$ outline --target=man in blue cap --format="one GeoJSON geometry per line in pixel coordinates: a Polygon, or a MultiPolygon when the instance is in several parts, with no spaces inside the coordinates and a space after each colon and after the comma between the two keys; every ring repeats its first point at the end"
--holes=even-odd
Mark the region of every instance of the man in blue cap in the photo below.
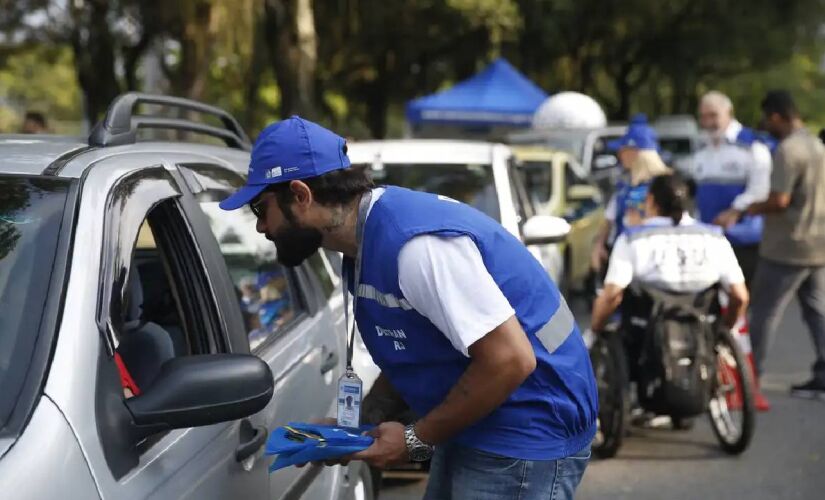
{"type": "Polygon", "coordinates": [[[373,431],[374,445],[351,457],[381,467],[403,462],[432,460],[426,498],[486,498],[505,499],[572,498],[590,457],[590,443],[596,431],[597,393],[587,350],[571,313],[554,283],[526,248],[496,222],[468,206],[445,197],[389,186],[375,188],[363,169],[351,169],[344,140],[325,128],[296,116],[265,128],[253,148],[247,185],[220,204],[225,211],[249,205],[258,218],[257,230],[275,243],[281,263],[296,266],[322,247],[344,253],[343,272],[349,293],[354,292],[355,319],[368,350],[382,372],[372,391],[397,392],[420,418],[410,426],[384,421],[373,431]]]}

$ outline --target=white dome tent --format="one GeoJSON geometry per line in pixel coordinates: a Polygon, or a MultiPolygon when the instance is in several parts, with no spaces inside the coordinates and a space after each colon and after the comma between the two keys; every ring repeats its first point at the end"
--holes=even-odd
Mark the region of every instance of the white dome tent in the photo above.
{"type": "Polygon", "coordinates": [[[593,98],[578,92],[567,91],[555,94],[544,101],[533,115],[532,126],[533,130],[560,129],[589,129],[602,128],[607,125],[606,116],[602,108],[593,98]]]}

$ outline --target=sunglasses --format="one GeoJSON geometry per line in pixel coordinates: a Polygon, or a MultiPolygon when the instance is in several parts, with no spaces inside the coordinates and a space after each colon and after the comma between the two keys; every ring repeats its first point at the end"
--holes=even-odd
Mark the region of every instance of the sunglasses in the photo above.
{"type": "Polygon", "coordinates": [[[255,216],[259,219],[263,218],[266,205],[265,204],[266,198],[262,198],[252,202],[249,205],[250,209],[255,216]]]}

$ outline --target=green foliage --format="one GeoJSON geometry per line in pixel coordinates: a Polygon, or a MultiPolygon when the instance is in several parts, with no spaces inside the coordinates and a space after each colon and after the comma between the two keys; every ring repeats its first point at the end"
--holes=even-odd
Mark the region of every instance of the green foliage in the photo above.
{"type": "Polygon", "coordinates": [[[17,130],[26,110],[35,110],[44,113],[47,117],[53,130],[62,133],[79,133],[79,124],[75,123],[81,113],[81,96],[77,82],[71,48],[63,46],[34,45],[7,56],[0,70],[0,96],[4,96],[5,106],[0,105],[0,130],[9,132],[17,130]]]}
{"type": "MultiPolygon", "coordinates": [[[[825,0],[488,0],[312,0],[318,63],[311,69],[316,78],[302,84],[310,89],[320,121],[354,137],[401,134],[405,102],[470,76],[499,54],[506,57],[547,91],[579,90],[599,99],[612,119],[623,119],[637,110],[651,114],[694,113],[699,94],[714,87],[730,94],[742,120],[752,125],[758,119],[760,98],[769,87],[790,88],[806,116],[816,124],[825,124],[821,27],[825,22],[825,0]]],[[[54,0],[21,0],[0,5],[0,52],[0,129],[14,129],[20,112],[30,107],[44,110],[54,120],[81,120],[81,94],[91,99],[90,70],[105,66],[99,58],[115,57],[116,88],[141,89],[141,58],[146,51],[162,47],[165,57],[166,91],[198,98],[231,110],[253,134],[281,115],[295,93],[275,71],[285,35],[284,13],[294,9],[297,0],[88,0],[65,2],[54,0]],[[72,54],[86,56],[72,41],[88,29],[115,44],[114,50],[97,52],[81,74],[72,54]],[[26,25],[27,14],[49,6],[53,17],[45,29],[26,25]],[[99,19],[82,10],[93,4],[106,10],[106,26],[88,26],[99,19]]]]}

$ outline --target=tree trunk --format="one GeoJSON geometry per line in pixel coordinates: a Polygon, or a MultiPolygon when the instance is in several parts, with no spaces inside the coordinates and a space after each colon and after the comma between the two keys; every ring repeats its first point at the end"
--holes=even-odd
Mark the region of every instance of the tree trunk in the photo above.
{"type": "Polygon", "coordinates": [[[212,6],[209,0],[196,0],[189,15],[183,16],[182,25],[182,35],[179,39],[181,43],[181,60],[173,86],[177,95],[200,101],[204,95],[211,57],[211,36],[212,6]]]}
{"type": "Polygon", "coordinates": [[[74,28],[71,34],[71,41],[75,59],[75,64],[78,80],[83,93],[84,103],[84,117],[89,127],[93,126],[105,112],[109,105],[119,93],[120,89],[115,73],[114,39],[108,25],[107,16],[109,9],[108,0],[88,0],[84,3],[71,2],[71,14],[74,19],[74,28]]]}
{"type": "Polygon", "coordinates": [[[267,24],[265,19],[261,18],[254,23],[254,31],[251,58],[247,71],[246,83],[244,91],[245,99],[245,107],[242,118],[242,124],[248,132],[258,126],[259,108],[260,107],[259,92],[262,80],[264,66],[268,58],[266,42],[266,34],[267,24]]]}
{"type": "Polygon", "coordinates": [[[269,37],[270,56],[281,95],[281,115],[285,117],[294,114],[299,114],[309,118],[316,118],[315,91],[317,60],[317,38],[311,0],[265,0],[265,14],[267,19],[268,33],[275,33],[269,37]]]}

